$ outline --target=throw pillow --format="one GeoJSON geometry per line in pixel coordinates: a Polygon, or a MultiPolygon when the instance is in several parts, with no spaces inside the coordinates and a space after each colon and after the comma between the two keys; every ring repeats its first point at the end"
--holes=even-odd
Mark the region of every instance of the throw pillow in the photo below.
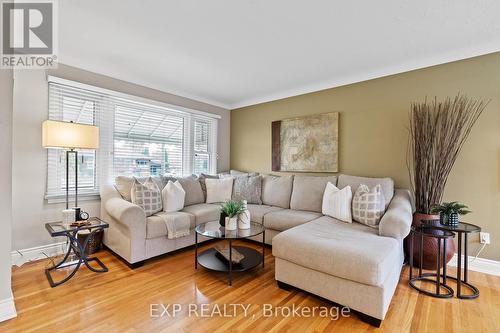
{"type": "Polygon", "coordinates": [[[341,190],[334,185],[329,181],[326,186],[325,191],[323,196],[322,209],[322,213],[329,216],[345,222],[352,223],[351,204],[352,206],[352,194],[350,186],[346,186],[341,190]]]}
{"type": "Polygon", "coordinates": [[[179,181],[174,181],[176,182],[169,181],[162,191],[162,195],[163,209],[164,212],[174,212],[182,210],[184,208],[185,194],[186,194],[179,181]]]}
{"type": "Polygon", "coordinates": [[[233,186],[232,200],[246,200],[250,204],[262,204],[261,198],[262,186],[262,176],[253,176],[251,177],[235,177],[234,181],[233,186]]]}
{"type": "Polygon", "coordinates": [[[262,184],[262,202],[266,205],[275,206],[287,209],[290,208],[290,200],[292,191],[294,175],[288,176],[279,176],[267,175],[263,177],[262,184]]]}
{"type": "Polygon", "coordinates": [[[207,196],[206,203],[219,203],[227,201],[231,199],[233,183],[233,178],[224,178],[222,179],[207,179],[205,180],[207,191],[207,196]]]}
{"type": "Polygon", "coordinates": [[[385,211],[385,200],[382,191],[381,185],[379,184],[370,189],[365,184],[360,184],[352,199],[352,216],[354,220],[358,222],[374,228],[378,227],[381,218],[385,211]]]}
{"type": "Polygon", "coordinates": [[[162,210],[162,205],[161,194],[160,190],[158,186],[150,176],[144,183],[139,182],[135,177],[133,186],[131,192],[131,202],[137,205],[142,208],[145,212],[146,216],[150,216],[162,210]]]}
{"type": "MultiPolygon", "coordinates": [[[[121,176],[117,176],[115,179],[115,187],[122,197],[124,199],[131,202],[131,191],[135,181],[135,177],[121,176]]],[[[161,177],[151,177],[158,186],[160,190],[164,187],[161,177]]],[[[148,180],[149,177],[138,177],[139,183],[143,183],[148,180]]]]}
{"type": "Polygon", "coordinates": [[[206,201],[206,185],[205,180],[208,179],[218,179],[220,178],[219,175],[210,175],[202,173],[201,174],[199,178],[198,177],[204,196],[204,201],[206,201]]]}
{"type": "Polygon", "coordinates": [[[205,202],[205,200],[201,185],[196,175],[191,175],[191,176],[180,178],[178,180],[186,193],[185,200],[185,206],[203,203],[205,202]]]}

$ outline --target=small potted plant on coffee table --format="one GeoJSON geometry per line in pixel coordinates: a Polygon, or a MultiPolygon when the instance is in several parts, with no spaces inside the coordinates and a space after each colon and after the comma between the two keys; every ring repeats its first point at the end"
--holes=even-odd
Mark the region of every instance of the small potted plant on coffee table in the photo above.
{"type": "Polygon", "coordinates": [[[443,225],[453,226],[457,226],[459,222],[459,215],[465,215],[471,213],[467,206],[463,204],[456,201],[451,202],[444,202],[439,205],[434,205],[431,210],[431,213],[435,214],[439,214],[440,218],[440,223],[443,225]]]}
{"type": "Polygon", "coordinates": [[[243,213],[245,209],[244,205],[242,201],[238,201],[228,200],[222,206],[222,213],[226,215],[225,228],[227,230],[236,230],[238,225],[238,216],[242,213],[243,213]]]}

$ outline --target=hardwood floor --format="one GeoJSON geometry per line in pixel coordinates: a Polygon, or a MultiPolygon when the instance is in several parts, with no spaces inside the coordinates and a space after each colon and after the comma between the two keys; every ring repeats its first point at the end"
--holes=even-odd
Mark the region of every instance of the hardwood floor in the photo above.
{"type": "MultiPolygon", "coordinates": [[[[328,306],[329,304],[311,295],[293,290],[289,292],[279,289],[274,279],[274,260],[270,249],[266,249],[266,266],[250,272],[235,275],[232,287],[228,287],[225,274],[210,272],[202,268],[194,269],[194,249],[188,249],[172,255],[148,261],[143,267],[132,270],[110,253],[103,251],[97,255],[110,269],[108,273],[96,274],[83,267],[67,284],[51,289],[42,269],[50,263],[46,260],[27,264],[20,268],[13,268],[13,289],[18,317],[0,324],[0,332],[174,332],[178,331],[199,332],[225,332],[229,331],[256,332],[339,332],[363,331],[400,332],[498,332],[500,328],[500,277],[471,272],[470,279],[479,289],[481,294],[477,300],[437,299],[419,294],[407,285],[408,269],[404,270],[387,316],[379,330],[362,322],[354,314],[335,320],[319,317],[307,318],[263,317],[263,304],[271,304],[275,307],[310,306],[328,306]],[[222,307],[227,304],[228,316],[233,315],[229,304],[241,303],[249,306],[246,318],[242,308],[238,307],[237,316],[205,318],[188,314],[190,303],[215,305],[222,307]],[[175,304],[181,304],[182,310],[173,317],[151,317],[151,304],[175,304]]],[[[159,315],[161,308],[153,307],[153,313],[159,315]]],[[[202,316],[201,308],[197,307],[197,314],[202,316]]],[[[248,246],[259,247],[252,243],[244,243],[248,246]]],[[[213,243],[201,247],[213,246],[213,243]]]]}

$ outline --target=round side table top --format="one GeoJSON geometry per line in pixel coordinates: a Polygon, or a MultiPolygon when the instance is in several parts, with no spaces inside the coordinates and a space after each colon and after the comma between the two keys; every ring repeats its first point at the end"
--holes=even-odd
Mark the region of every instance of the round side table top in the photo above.
{"type": "Polygon", "coordinates": [[[462,233],[472,233],[479,232],[482,230],[479,226],[472,224],[464,222],[459,222],[458,226],[454,226],[444,225],[439,223],[439,220],[422,220],[422,224],[431,226],[436,229],[441,230],[462,233]]]}

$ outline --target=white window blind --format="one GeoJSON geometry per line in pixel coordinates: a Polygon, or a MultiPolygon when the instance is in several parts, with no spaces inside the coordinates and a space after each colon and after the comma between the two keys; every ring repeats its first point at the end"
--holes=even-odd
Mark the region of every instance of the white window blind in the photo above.
{"type": "MultiPolygon", "coordinates": [[[[49,119],[63,121],[94,125],[98,125],[97,115],[102,103],[102,99],[100,95],[92,92],[60,85],[56,84],[49,84],[49,119]]],[[[66,182],[66,154],[65,150],[57,149],[48,149],[48,168],[47,197],[53,197],[65,194],[66,182]]],[[[78,186],[81,194],[90,193],[94,194],[98,193],[99,187],[99,179],[97,171],[97,156],[95,151],[89,150],[78,150],[78,186]]],[[[75,166],[74,155],[71,154],[69,168],[69,187],[72,192],[75,188],[74,171],[75,166]]]]}
{"type": "Polygon", "coordinates": [[[209,173],[211,169],[211,159],[215,156],[211,153],[210,136],[210,122],[206,121],[198,120],[194,120],[194,173],[197,174],[205,173],[209,173]]]}
{"type": "MultiPolygon", "coordinates": [[[[49,84],[49,119],[97,125],[100,130],[100,148],[96,151],[79,150],[78,171],[78,182],[79,194],[98,194],[99,184],[111,181],[118,175],[139,176],[160,175],[164,174],[183,175],[205,173],[216,173],[217,135],[217,119],[195,111],[190,112],[183,108],[179,108],[139,98],[53,77],[49,84]]],[[[65,193],[66,179],[65,150],[48,149],[47,199],[63,197],[65,193]]],[[[70,160],[70,189],[74,191],[74,163],[70,160]]]]}
{"type": "Polygon", "coordinates": [[[114,175],[129,175],[142,176],[170,174],[182,175],[184,171],[185,123],[186,118],[184,117],[163,112],[155,108],[129,103],[120,102],[116,104],[114,126],[114,134],[113,171],[114,175]]]}

